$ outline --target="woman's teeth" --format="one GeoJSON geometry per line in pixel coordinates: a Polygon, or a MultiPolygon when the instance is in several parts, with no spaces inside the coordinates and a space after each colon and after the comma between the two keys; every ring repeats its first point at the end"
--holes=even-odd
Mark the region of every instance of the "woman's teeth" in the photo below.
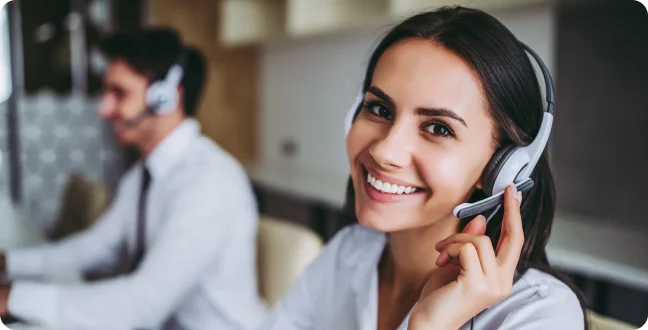
{"type": "Polygon", "coordinates": [[[415,192],[417,189],[413,187],[406,186],[402,186],[395,184],[384,182],[378,180],[368,172],[367,182],[376,189],[384,193],[397,194],[409,194],[415,192]]]}

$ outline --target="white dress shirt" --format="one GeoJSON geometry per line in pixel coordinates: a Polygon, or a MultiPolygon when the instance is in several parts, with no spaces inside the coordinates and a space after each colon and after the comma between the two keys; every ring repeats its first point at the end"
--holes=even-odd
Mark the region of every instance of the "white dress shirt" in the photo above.
{"type": "Polygon", "coordinates": [[[135,273],[95,282],[84,283],[78,280],[85,271],[114,268],[118,263],[134,258],[136,243],[137,211],[143,168],[141,162],[127,172],[121,180],[114,201],[95,226],[62,242],[7,252],[7,276],[15,279],[9,298],[9,310],[12,315],[29,322],[58,328],[91,329],[250,329],[259,325],[265,312],[257,287],[256,254],[256,236],[258,212],[251,186],[243,169],[234,158],[200,133],[199,125],[194,119],[187,119],[163,141],[145,160],[151,176],[146,213],[146,248],[144,258],[135,273]]]}
{"type": "MultiPolygon", "coordinates": [[[[333,329],[356,330],[377,330],[378,308],[378,262],[387,242],[387,234],[376,232],[357,224],[344,228],[332,239],[318,259],[313,262],[285,296],[277,303],[260,329],[267,330],[328,330],[333,329]]],[[[527,330],[538,330],[555,329],[576,330],[584,328],[583,314],[576,296],[566,285],[548,274],[536,270],[530,269],[514,283],[511,294],[506,298],[479,314],[476,319],[474,329],[527,330]]],[[[399,330],[407,330],[409,316],[400,325],[399,330]]],[[[470,330],[470,321],[459,329],[470,330]]]]}

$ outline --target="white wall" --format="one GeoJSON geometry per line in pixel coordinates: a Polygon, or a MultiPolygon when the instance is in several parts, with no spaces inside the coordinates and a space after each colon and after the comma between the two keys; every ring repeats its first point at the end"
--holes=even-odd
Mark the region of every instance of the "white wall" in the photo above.
{"type": "MultiPolygon", "coordinates": [[[[360,31],[353,34],[277,42],[266,46],[263,51],[261,67],[261,131],[259,144],[261,148],[261,162],[272,166],[291,167],[311,171],[322,171],[336,173],[346,173],[348,168],[344,144],[343,119],[360,85],[372,49],[384,32],[384,30],[360,31]],[[299,151],[292,159],[285,159],[281,153],[281,142],[288,137],[298,143],[299,151]]],[[[552,73],[554,66],[554,12],[550,5],[492,13],[543,58],[552,73]]]]}

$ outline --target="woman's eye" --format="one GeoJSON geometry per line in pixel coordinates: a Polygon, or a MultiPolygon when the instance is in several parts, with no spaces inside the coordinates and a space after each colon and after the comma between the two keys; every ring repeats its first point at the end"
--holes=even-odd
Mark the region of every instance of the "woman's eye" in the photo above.
{"type": "Polygon", "coordinates": [[[434,135],[444,137],[451,137],[453,134],[451,130],[446,126],[442,124],[438,123],[434,123],[427,126],[426,126],[425,130],[434,135]]]}
{"type": "Polygon", "coordinates": [[[380,104],[376,103],[369,103],[365,105],[365,108],[372,114],[379,117],[384,118],[388,120],[392,120],[393,118],[393,113],[387,108],[380,104]]]}

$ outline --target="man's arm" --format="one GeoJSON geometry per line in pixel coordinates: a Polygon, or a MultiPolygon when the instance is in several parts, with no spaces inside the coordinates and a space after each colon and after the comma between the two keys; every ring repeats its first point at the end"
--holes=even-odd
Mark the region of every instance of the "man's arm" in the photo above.
{"type": "Polygon", "coordinates": [[[0,257],[4,262],[3,272],[8,279],[25,278],[37,278],[51,280],[80,280],[85,271],[101,266],[110,267],[117,263],[119,248],[124,241],[123,232],[123,223],[121,213],[120,197],[118,193],[115,201],[101,217],[95,225],[88,229],[55,243],[48,243],[38,246],[5,251],[0,257]]]}
{"type": "Polygon", "coordinates": [[[206,269],[212,265],[221,247],[228,239],[231,226],[249,225],[250,221],[256,221],[256,211],[250,202],[253,198],[244,180],[229,175],[225,181],[222,174],[214,173],[215,169],[209,169],[212,165],[204,165],[209,167],[199,170],[194,169],[175,175],[164,205],[164,224],[149,247],[139,269],[133,275],[87,284],[58,285],[31,283],[15,283],[9,298],[9,312],[16,317],[48,326],[67,328],[73,327],[92,328],[149,328],[158,326],[169,317],[181,300],[197,283],[206,269]]]}

